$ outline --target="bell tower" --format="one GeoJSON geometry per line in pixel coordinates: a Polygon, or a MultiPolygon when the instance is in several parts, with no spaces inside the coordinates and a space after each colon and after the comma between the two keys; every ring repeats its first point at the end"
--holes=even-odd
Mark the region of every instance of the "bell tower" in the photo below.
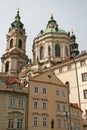
{"type": "Polygon", "coordinates": [[[73,58],[77,55],[79,54],[78,45],[76,42],[76,37],[73,33],[73,30],[72,32],[72,37],[71,35],[72,44],[70,46],[70,57],[73,58]]]}
{"type": "Polygon", "coordinates": [[[3,54],[2,58],[1,56],[2,64],[2,72],[6,72],[8,75],[12,76],[17,77],[19,72],[23,69],[21,68],[27,65],[29,60],[27,55],[26,54],[26,38],[27,38],[23,23],[22,23],[20,19],[21,19],[19,14],[19,10],[18,9],[17,14],[14,21],[11,25],[11,27],[10,27],[8,32],[6,36],[7,36],[7,42],[5,54],[3,54]]]}

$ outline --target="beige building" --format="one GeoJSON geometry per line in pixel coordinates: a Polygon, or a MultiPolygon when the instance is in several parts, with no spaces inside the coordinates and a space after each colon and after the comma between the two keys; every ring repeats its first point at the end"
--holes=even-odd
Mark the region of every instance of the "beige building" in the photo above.
{"type": "Polygon", "coordinates": [[[11,77],[7,77],[3,75],[3,77],[0,73],[0,130],[19,130],[17,129],[23,130],[27,130],[28,124],[27,120],[28,116],[27,117],[28,109],[27,103],[28,101],[28,93],[27,88],[23,87],[20,81],[15,78],[11,77]]]}
{"type": "Polygon", "coordinates": [[[80,108],[74,104],[69,104],[68,89],[68,87],[63,84],[52,72],[48,71],[46,71],[35,77],[30,78],[26,79],[26,81],[24,84],[20,82],[17,78],[11,77],[6,76],[1,74],[0,77],[0,125],[0,130],[32,130],[30,129],[34,130],[38,129],[42,130],[44,129],[46,130],[50,129],[58,130],[56,129],[63,130],[70,130],[72,127],[72,130],[83,130],[82,116],[82,112],[80,108]]]}
{"type": "Polygon", "coordinates": [[[69,107],[69,97],[67,96],[68,94],[68,87],[63,84],[52,72],[48,71],[46,71],[37,76],[30,79],[29,82],[29,109],[28,118],[29,116],[28,125],[29,127],[27,128],[34,130],[40,129],[41,130],[45,129],[46,130],[50,129],[59,130],[71,130],[72,127],[72,130],[83,130],[82,113],[81,109],[77,106],[74,105],[76,104],[71,104],[69,107]]]}

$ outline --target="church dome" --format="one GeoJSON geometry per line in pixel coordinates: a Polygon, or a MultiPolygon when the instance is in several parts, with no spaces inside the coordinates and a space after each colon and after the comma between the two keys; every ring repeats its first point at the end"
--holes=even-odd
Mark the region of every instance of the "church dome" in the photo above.
{"type": "Polygon", "coordinates": [[[40,32],[37,36],[37,37],[50,33],[56,33],[65,34],[69,34],[67,32],[60,28],[56,29],[57,28],[47,28],[43,31],[42,29],[40,32]]]}
{"type": "Polygon", "coordinates": [[[51,17],[50,20],[49,20],[45,30],[41,30],[40,33],[36,36],[39,37],[46,34],[50,33],[54,33],[65,34],[69,34],[67,32],[60,28],[59,29],[56,21],[55,21],[52,14],[51,13],[51,17]]]}

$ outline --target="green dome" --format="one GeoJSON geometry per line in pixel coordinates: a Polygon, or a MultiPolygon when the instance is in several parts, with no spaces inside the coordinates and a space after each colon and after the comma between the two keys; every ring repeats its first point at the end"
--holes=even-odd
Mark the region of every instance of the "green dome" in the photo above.
{"type": "Polygon", "coordinates": [[[37,37],[50,33],[56,33],[63,34],[67,34],[67,32],[62,29],[58,28],[47,28],[43,31],[42,29],[40,32],[37,36],[37,37]]]}
{"type": "Polygon", "coordinates": [[[50,20],[49,20],[45,30],[41,30],[40,32],[37,36],[37,37],[50,33],[56,33],[65,34],[69,34],[63,30],[64,29],[58,28],[58,24],[57,23],[53,17],[53,14],[51,14],[51,16],[50,20]]]}

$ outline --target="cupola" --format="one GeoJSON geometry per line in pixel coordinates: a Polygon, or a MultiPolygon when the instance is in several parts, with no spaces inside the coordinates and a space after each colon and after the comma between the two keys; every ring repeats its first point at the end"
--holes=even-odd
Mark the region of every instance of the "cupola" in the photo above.
{"type": "Polygon", "coordinates": [[[18,8],[17,14],[15,18],[14,22],[11,23],[11,27],[10,30],[14,28],[17,28],[24,29],[23,26],[25,25],[21,22],[21,18],[19,14],[19,10],[18,8]]]}
{"type": "Polygon", "coordinates": [[[79,54],[78,48],[78,44],[76,42],[76,37],[73,33],[73,32],[72,30],[71,41],[72,39],[72,44],[70,46],[70,57],[73,58],[77,55],[79,54]]]}

